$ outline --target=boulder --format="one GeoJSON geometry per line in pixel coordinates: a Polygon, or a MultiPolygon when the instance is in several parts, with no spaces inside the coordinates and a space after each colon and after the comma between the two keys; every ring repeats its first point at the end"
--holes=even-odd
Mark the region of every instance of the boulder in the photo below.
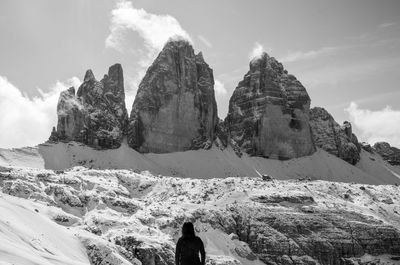
{"type": "Polygon", "coordinates": [[[196,55],[190,43],[184,40],[169,40],[148,70],[140,84],[132,109],[129,124],[128,142],[131,147],[141,152],[164,153],[199,149],[211,147],[215,137],[215,128],[218,122],[216,101],[215,100],[213,71],[204,60],[201,53],[196,55]]]}
{"type": "Polygon", "coordinates": [[[361,147],[356,136],[352,131],[352,127],[350,123],[346,121],[341,126],[337,123],[329,112],[323,108],[319,107],[315,107],[310,110],[310,123],[314,140],[316,146],[354,165],[360,160],[360,155],[361,147]]]}
{"type": "Polygon", "coordinates": [[[277,60],[264,52],[260,57],[253,59],[250,63],[250,69],[236,88],[230,100],[228,116],[225,120],[232,139],[242,150],[251,155],[280,159],[288,159],[310,155],[315,152],[315,149],[310,129],[309,118],[310,98],[305,88],[294,76],[289,74],[277,60]]]}

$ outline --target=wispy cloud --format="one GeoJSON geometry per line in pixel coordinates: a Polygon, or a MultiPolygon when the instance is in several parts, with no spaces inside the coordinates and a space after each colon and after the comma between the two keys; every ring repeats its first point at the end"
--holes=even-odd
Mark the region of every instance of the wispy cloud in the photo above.
{"type": "Polygon", "coordinates": [[[392,145],[400,147],[400,110],[396,110],[389,106],[387,106],[381,110],[374,111],[366,109],[361,109],[355,102],[351,102],[349,106],[345,110],[349,115],[351,121],[357,128],[362,134],[358,136],[363,140],[373,144],[374,143],[380,141],[384,141],[388,142],[392,145]]]}
{"type": "Polygon", "coordinates": [[[178,36],[192,42],[192,40],[187,32],[182,27],[176,18],[168,14],[160,15],[149,13],[146,10],[135,8],[131,1],[122,1],[117,3],[115,8],[111,12],[111,18],[110,33],[105,42],[106,47],[112,48],[122,52],[126,46],[126,35],[133,32],[138,34],[144,40],[144,44],[148,54],[143,59],[143,64],[147,65],[149,60],[153,59],[157,53],[161,50],[166,42],[171,38],[178,36]]]}
{"type": "Polygon", "coordinates": [[[271,53],[272,49],[268,47],[264,47],[263,45],[258,42],[255,42],[253,48],[249,54],[249,59],[251,60],[259,57],[265,52],[271,53]]]}
{"type": "Polygon", "coordinates": [[[285,63],[298,61],[303,60],[315,59],[321,56],[324,56],[332,54],[344,48],[345,47],[340,47],[326,46],[328,47],[323,47],[316,50],[304,51],[289,51],[287,55],[280,59],[280,61],[285,63]]]}
{"type": "Polygon", "coordinates": [[[138,65],[133,74],[126,74],[127,83],[126,100],[128,109],[131,106],[139,84],[144,75],[147,68],[155,58],[169,39],[174,38],[182,38],[187,40],[192,43],[193,42],[189,34],[182,27],[176,18],[170,15],[166,14],[159,15],[150,13],[143,9],[135,8],[131,1],[122,0],[116,4],[115,8],[111,12],[110,33],[106,39],[105,44],[107,48],[115,49],[120,52],[126,52],[132,49],[127,37],[131,34],[137,34],[143,39],[144,45],[144,49],[138,49],[133,51],[138,58],[138,65]]]}
{"type": "MultiPolygon", "coordinates": [[[[389,98],[395,98],[400,97],[400,91],[389,91],[391,92],[386,92],[382,93],[382,92],[375,94],[369,95],[354,99],[353,100],[356,104],[360,104],[379,103],[383,102],[389,98]]],[[[347,107],[349,106],[349,102],[342,102],[342,103],[325,106],[329,109],[338,109],[342,110],[347,107]]]]}
{"type": "Polygon", "coordinates": [[[49,92],[44,92],[38,88],[39,96],[31,98],[25,95],[4,77],[0,76],[0,113],[3,113],[0,116],[0,147],[7,148],[13,147],[32,146],[46,141],[50,135],[51,129],[57,122],[56,108],[60,92],[71,86],[78,87],[81,82],[76,76],[65,82],[57,81],[55,85],[50,88],[49,92]]]}
{"type": "Polygon", "coordinates": [[[224,83],[223,83],[220,81],[216,79],[215,80],[214,89],[217,94],[223,95],[227,94],[227,91],[225,87],[224,83]]]}
{"type": "Polygon", "coordinates": [[[379,25],[379,28],[385,28],[393,26],[397,24],[396,22],[390,22],[386,23],[383,23],[379,25]]]}
{"type": "Polygon", "coordinates": [[[200,41],[208,47],[211,48],[213,46],[211,42],[205,37],[203,35],[199,35],[197,36],[200,41]]]}

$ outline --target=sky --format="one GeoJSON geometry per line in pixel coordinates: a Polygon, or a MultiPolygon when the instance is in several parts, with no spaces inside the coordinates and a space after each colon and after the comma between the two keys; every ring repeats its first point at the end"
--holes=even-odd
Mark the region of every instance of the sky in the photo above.
{"type": "Polygon", "coordinates": [[[78,87],[87,69],[92,69],[99,81],[113,63],[121,63],[124,70],[126,101],[129,113],[139,83],[147,68],[170,37],[179,36],[190,40],[196,52],[202,51],[206,61],[214,71],[216,96],[220,118],[226,118],[230,97],[238,83],[248,71],[250,59],[264,51],[281,61],[286,69],[298,78],[306,88],[312,100],[311,105],[325,107],[338,122],[350,121],[360,141],[366,141],[372,144],[378,141],[386,141],[400,148],[400,0],[354,0],[350,1],[304,0],[254,0],[250,1],[218,0],[189,1],[185,0],[154,1],[150,0],[68,0],[0,0],[0,147],[5,148],[37,145],[48,139],[51,129],[57,123],[56,108],[59,92],[71,86],[78,87]]]}

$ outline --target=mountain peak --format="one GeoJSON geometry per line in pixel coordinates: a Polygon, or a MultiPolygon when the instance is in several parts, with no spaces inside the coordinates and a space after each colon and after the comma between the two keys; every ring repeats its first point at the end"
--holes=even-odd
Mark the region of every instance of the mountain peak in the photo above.
{"type": "Polygon", "coordinates": [[[184,39],[170,39],[166,44],[156,59],[149,68],[141,82],[132,109],[128,139],[129,145],[140,152],[150,152],[159,153],[183,151],[210,147],[214,139],[214,132],[217,121],[217,109],[214,92],[214,81],[212,69],[204,61],[201,54],[195,55],[194,50],[190,42],[184,39]]]}
{"type": "Polygon", "coordinates": [[[309,155],[315,152],[315,148],[313,142],[309,125],[309,115],[310,99],[306,90],[294,76],[288,75],[282,64],[264,52],[250,61],[249,70],[242,81],[240,81],[230,100],[228,115],[226,119],[232,139],[246,152],[251,155],[282,159],[289,159],[309,155]]]}
{"type": "Polygon", "coordinates": [[[160,54],[163,54],[172,52],[185,51],[185,53],[188,52],[191,54],[193,53],[194,55],[194,50],[192,45],[190,41],[186,39],[178,37],[174,38],[170,38],[165,44],[160,54]]]}
{"type": "Polygon", "coordinates": [[[84,78],[84,82],[91,81],[91,80],[95,80],[95,77],[91,69],[88,69],[85,74],[84,78]]]}

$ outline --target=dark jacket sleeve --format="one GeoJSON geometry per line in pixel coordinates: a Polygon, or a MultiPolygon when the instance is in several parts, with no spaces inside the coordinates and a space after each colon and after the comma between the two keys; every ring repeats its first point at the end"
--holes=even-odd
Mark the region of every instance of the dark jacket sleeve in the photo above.
{"type": "Polygon", "coordinates": [[[176,246],[175,257],[175,265],[180,265],[181,245],[181,239],[179,239],[176,246]]]}
{"type": "Polygon", "coordinates": [[[205,265],[205,251],[203,241],[199,238],[200,249],[201,259],[201,264],[204,265],[205,265]]]}

